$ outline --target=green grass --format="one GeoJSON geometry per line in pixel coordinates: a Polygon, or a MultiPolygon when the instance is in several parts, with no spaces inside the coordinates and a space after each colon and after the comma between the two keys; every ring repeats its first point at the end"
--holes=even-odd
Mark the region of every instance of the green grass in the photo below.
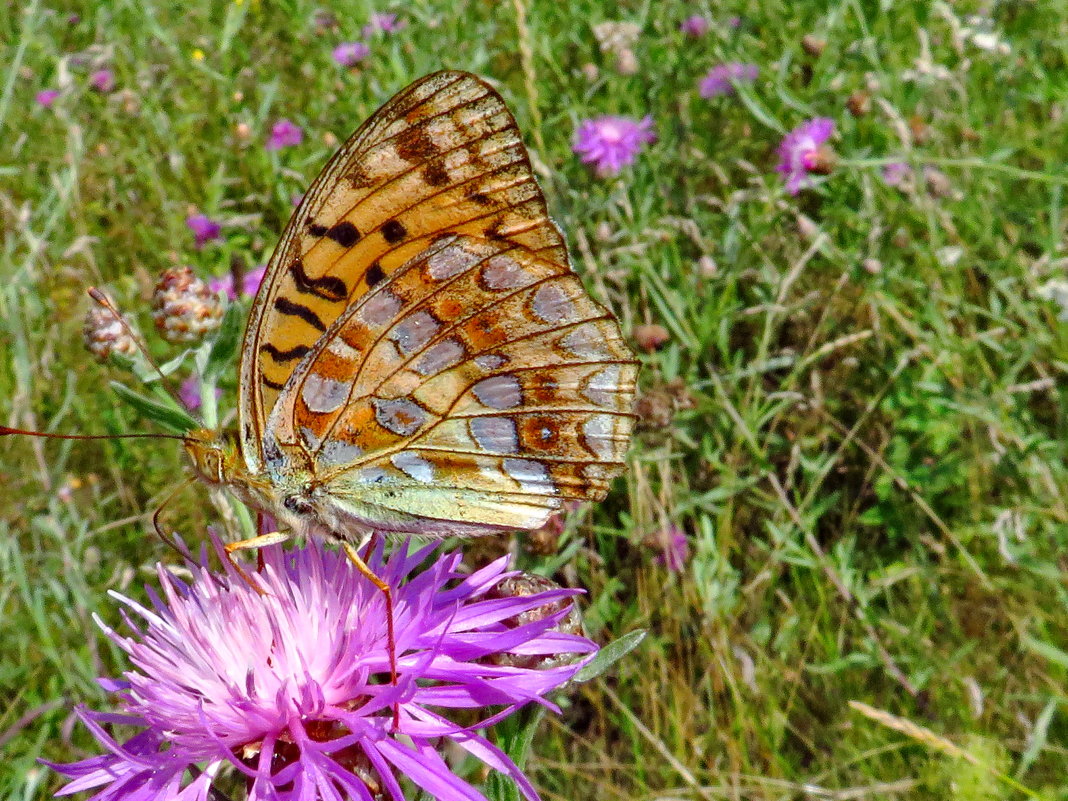
{"type": "MultiPolygon", "coordinates": [[[[79,4],[10,4],[0,11],[0,221],[0,423],[66,432],[131,432],[151,427],[107,388],[123,371],[95,364],[79,344],[87,285],[105,285],[147,332],[147,299],[157,272],[180,262],[206,275],[265,262],[299,194],[345,136],[396,89],[445,65],[498,80],[544,170],[543,187],[589,288],[616,311],[625,330],[658,322],[672,335],[662,351],[643,355],[642,392],[662,398],[670,381],[688,397],[667,425],[643,426],[616,491],[567,532],[574,553],[555,577],[588,589],[587,626],[601,642],[642,627],[651,635],[607,676],[564,699],[565,715],[543,723],[528,766],[546,799],[1068,798],[1068,594],[1065,583],[1068,326],[1038,289],[1065,274],[1068,12],[1062,2],[953,3],[788,3],[529,3],[522,36],[512,4],[419,2],[399,8],[409,27],[375,42],[365,70],[349,75],[329,60],[333,44],[356,38],[372,7],[335,2],[340,31],[317,31],[311,2],[162,4],[119,0],[88,11],[79,4]],[[616,180],[595,179],[569,150],[576,122],[601,113],[652,114],[659,140],[616,180]],[[814,115],[834,117],[839,165],[821,187],[790,198],[772,168],[782,133],[814,115]],[[638,22],[637,74],[618,75],[589,28],[608,18],[638,22]],[[758,63],[762,77],[736,97],[702,101],[695,82],[725,59],[758,63]],[[687,530],[692,556],[682,574],[658,567],[647,539],[671,520],[687,530]],[[884,186],[878,165],[901,159],[940,169],[949,191],[884,186]],[[196,252],[184,221],[192,206],[228,222],[225,241],[196,252]],[[1009,54],[981,50],[958,29],[984,7],[1009,54]],[[272,156],[261,145],[279,116],[304,126],[305,144],[272,156]],[[716,22],[704,40],[685,40],[677,23],[698,10],[716,22]],[[96,62],[116,71],[117,91],[107,97],[86,88],[96,62]],[[845,99],[865,88],[873,110],[854,119],[845,99]],[[65,89],[53,109],[38,108],[33,95],[47,86],[65,89]],[[806,33],[827,43],[818,56],[800,46],[806,33]]],[[[73,760],[95,749],[70,707],[108,703],[93,677],[121,672],[124,662],[91,620],[118,621],[108,588],[138,595],[156,560],[173,558],[151,534],[148,518],[183,471],[182,455],[166,442],[66,443],[22,439],[0,443],[1,763],[0,796],[42,798],[59,785],[36,759],[73,760]]],[[[187,491],[170,514],[190,536],[207,524],[202,491],[187,491]]],[[[233,378],[220,407],[234,408],[233,378]]],[[[161,361],[178,353],[152,341],[161,361]]],[[[524,551],[527,566],[549,563],[524,551]]]]}

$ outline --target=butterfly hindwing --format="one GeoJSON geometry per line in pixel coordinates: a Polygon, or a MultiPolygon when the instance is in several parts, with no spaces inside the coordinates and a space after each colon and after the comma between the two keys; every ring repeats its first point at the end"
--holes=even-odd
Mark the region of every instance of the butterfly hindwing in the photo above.
{"type": "Polygon", "coordinates": [[[496,91],[467,73],[441,72],[418,81],[385,104],[332,159],[301,202],[270,262],[245,334],[241,372],[241,444],[248,471],[286,485],[292,477],[329,499],[323,524],[336,533],[351,525],[431,533],[477,533],[497,528],[536,527],[565,499],[598,499],[619,472],[631,431],[636,366],[613,317],[589,297],[569,265],[563,239],[549,217],[514,119],[496,91]]]}
{"type": "Polygon", "coordinates": [[[382,524],[417,525],[420,531],[432,531],[436,522],[487,527],[533,527],[566,498],[602,498],[610,478],[619,472],[631,428],[630,404],[636,370],[613,319],[586,294],[574,272],[519,245],[450,235],[410,261],[345,313],[298,367],[274,411],[268,429],[279,452],[293,447],[311,455],[321,485],[339,500],[358,498],[373,509],[361,512],[382,524]]]}

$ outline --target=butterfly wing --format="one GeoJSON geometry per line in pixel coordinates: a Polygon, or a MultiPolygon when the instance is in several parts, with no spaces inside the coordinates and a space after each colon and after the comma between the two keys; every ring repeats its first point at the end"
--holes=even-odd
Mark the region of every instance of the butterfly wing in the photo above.
{"type": "Polygon", "coordinates": [[[637,368],[611,315],[590,298],[566,263],[547,259],[528,248],[505,240],[449,234],[394,272],[341,316],[296,369],[269,418],[266,451],[280,459],[285,452],[308,454],[316,482],[333,503],[337,516],[330,526],[341,532],[351,523],[431,534],[473,533],[494,528],[533,528],[565,499],[603,498],[611,478],[620,472],[632,425],[631,405],[637,368]]]}
{"type": "Polygon", "coordinates": [[[270,262],[250,316],[242,348],[239,414],[240,441],[245,462],[253,474],[263,471],[267,417],[297,365],[338,318],[443,232],[507,239],[553,262],[566,263],[564,240],[547,215],[544,199],[535,182],[516,122],[498,94],[483,81],[467,73],[447,71],[424,77],[391,99],[357,131],[324,168],[293,215],[270,262]]]}

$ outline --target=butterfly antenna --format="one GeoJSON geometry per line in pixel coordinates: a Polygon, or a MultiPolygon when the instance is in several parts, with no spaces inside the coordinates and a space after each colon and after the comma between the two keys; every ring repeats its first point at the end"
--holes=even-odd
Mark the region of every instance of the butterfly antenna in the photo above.
{"type": "Polygon", "coordinates": [[[125,317],[107,295],[94,287],[88,287],[87,292],[93,301],[110,311],[136,346],[142,355],[160,378],[161,386],[182,409],[184,406],[177,392],[171,384],[168,378],[162,371],[148,351],[147,347],[129,324],[125,317]]]}
{"type": "Polygon", "coordinates": [[[11,435],[21,435],[52,439],[75,440],[106,440],[143,438],[158,439],[163,438],[187,441],[187,437],[180,435],[157,433],[110,434],[92,435],[85,435],[63,434],[22,429],[0,425],[0,436],[11,435]]]}

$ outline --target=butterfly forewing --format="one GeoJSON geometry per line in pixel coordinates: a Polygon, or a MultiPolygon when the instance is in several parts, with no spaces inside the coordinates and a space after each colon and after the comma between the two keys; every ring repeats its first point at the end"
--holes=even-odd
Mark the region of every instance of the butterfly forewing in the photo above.
{"type": "Polygon", "coordinates": [[[568,264],[562,238],[549,217],[514,120],[499,96],[481,80],[463,73],[439,73],[414,84],[385,105],[330,162],[294,216],[271,263],[246,334],[242,368],[242,438],[249,469],[277,476],[299,464],[334,506],[333,530],[355,523],[370,527],[432,533],[476,533],[494,528],[538,526],[566,498],[599,499],[621,467],[630,434],[636,366],[612,316],[589,297],[568,264]]]}
{"type": "Polygon", "coordinates": [[[320,337],[345,310],[444,232],[473,234],[519,243],[551,260],[564,263],[567,257],[561,235],[548,217],[515,121],[498,94],[480,79],[466,73],[444,72],[425,77],[389,101],[353,136],[325,168],[296,211],[270,263],[246,331],[241,382],[247,393],[241,405],[242,444],[251,467],[262,467],[262,452],[257,451],[270,410],[293,370],[320,337]]]}

